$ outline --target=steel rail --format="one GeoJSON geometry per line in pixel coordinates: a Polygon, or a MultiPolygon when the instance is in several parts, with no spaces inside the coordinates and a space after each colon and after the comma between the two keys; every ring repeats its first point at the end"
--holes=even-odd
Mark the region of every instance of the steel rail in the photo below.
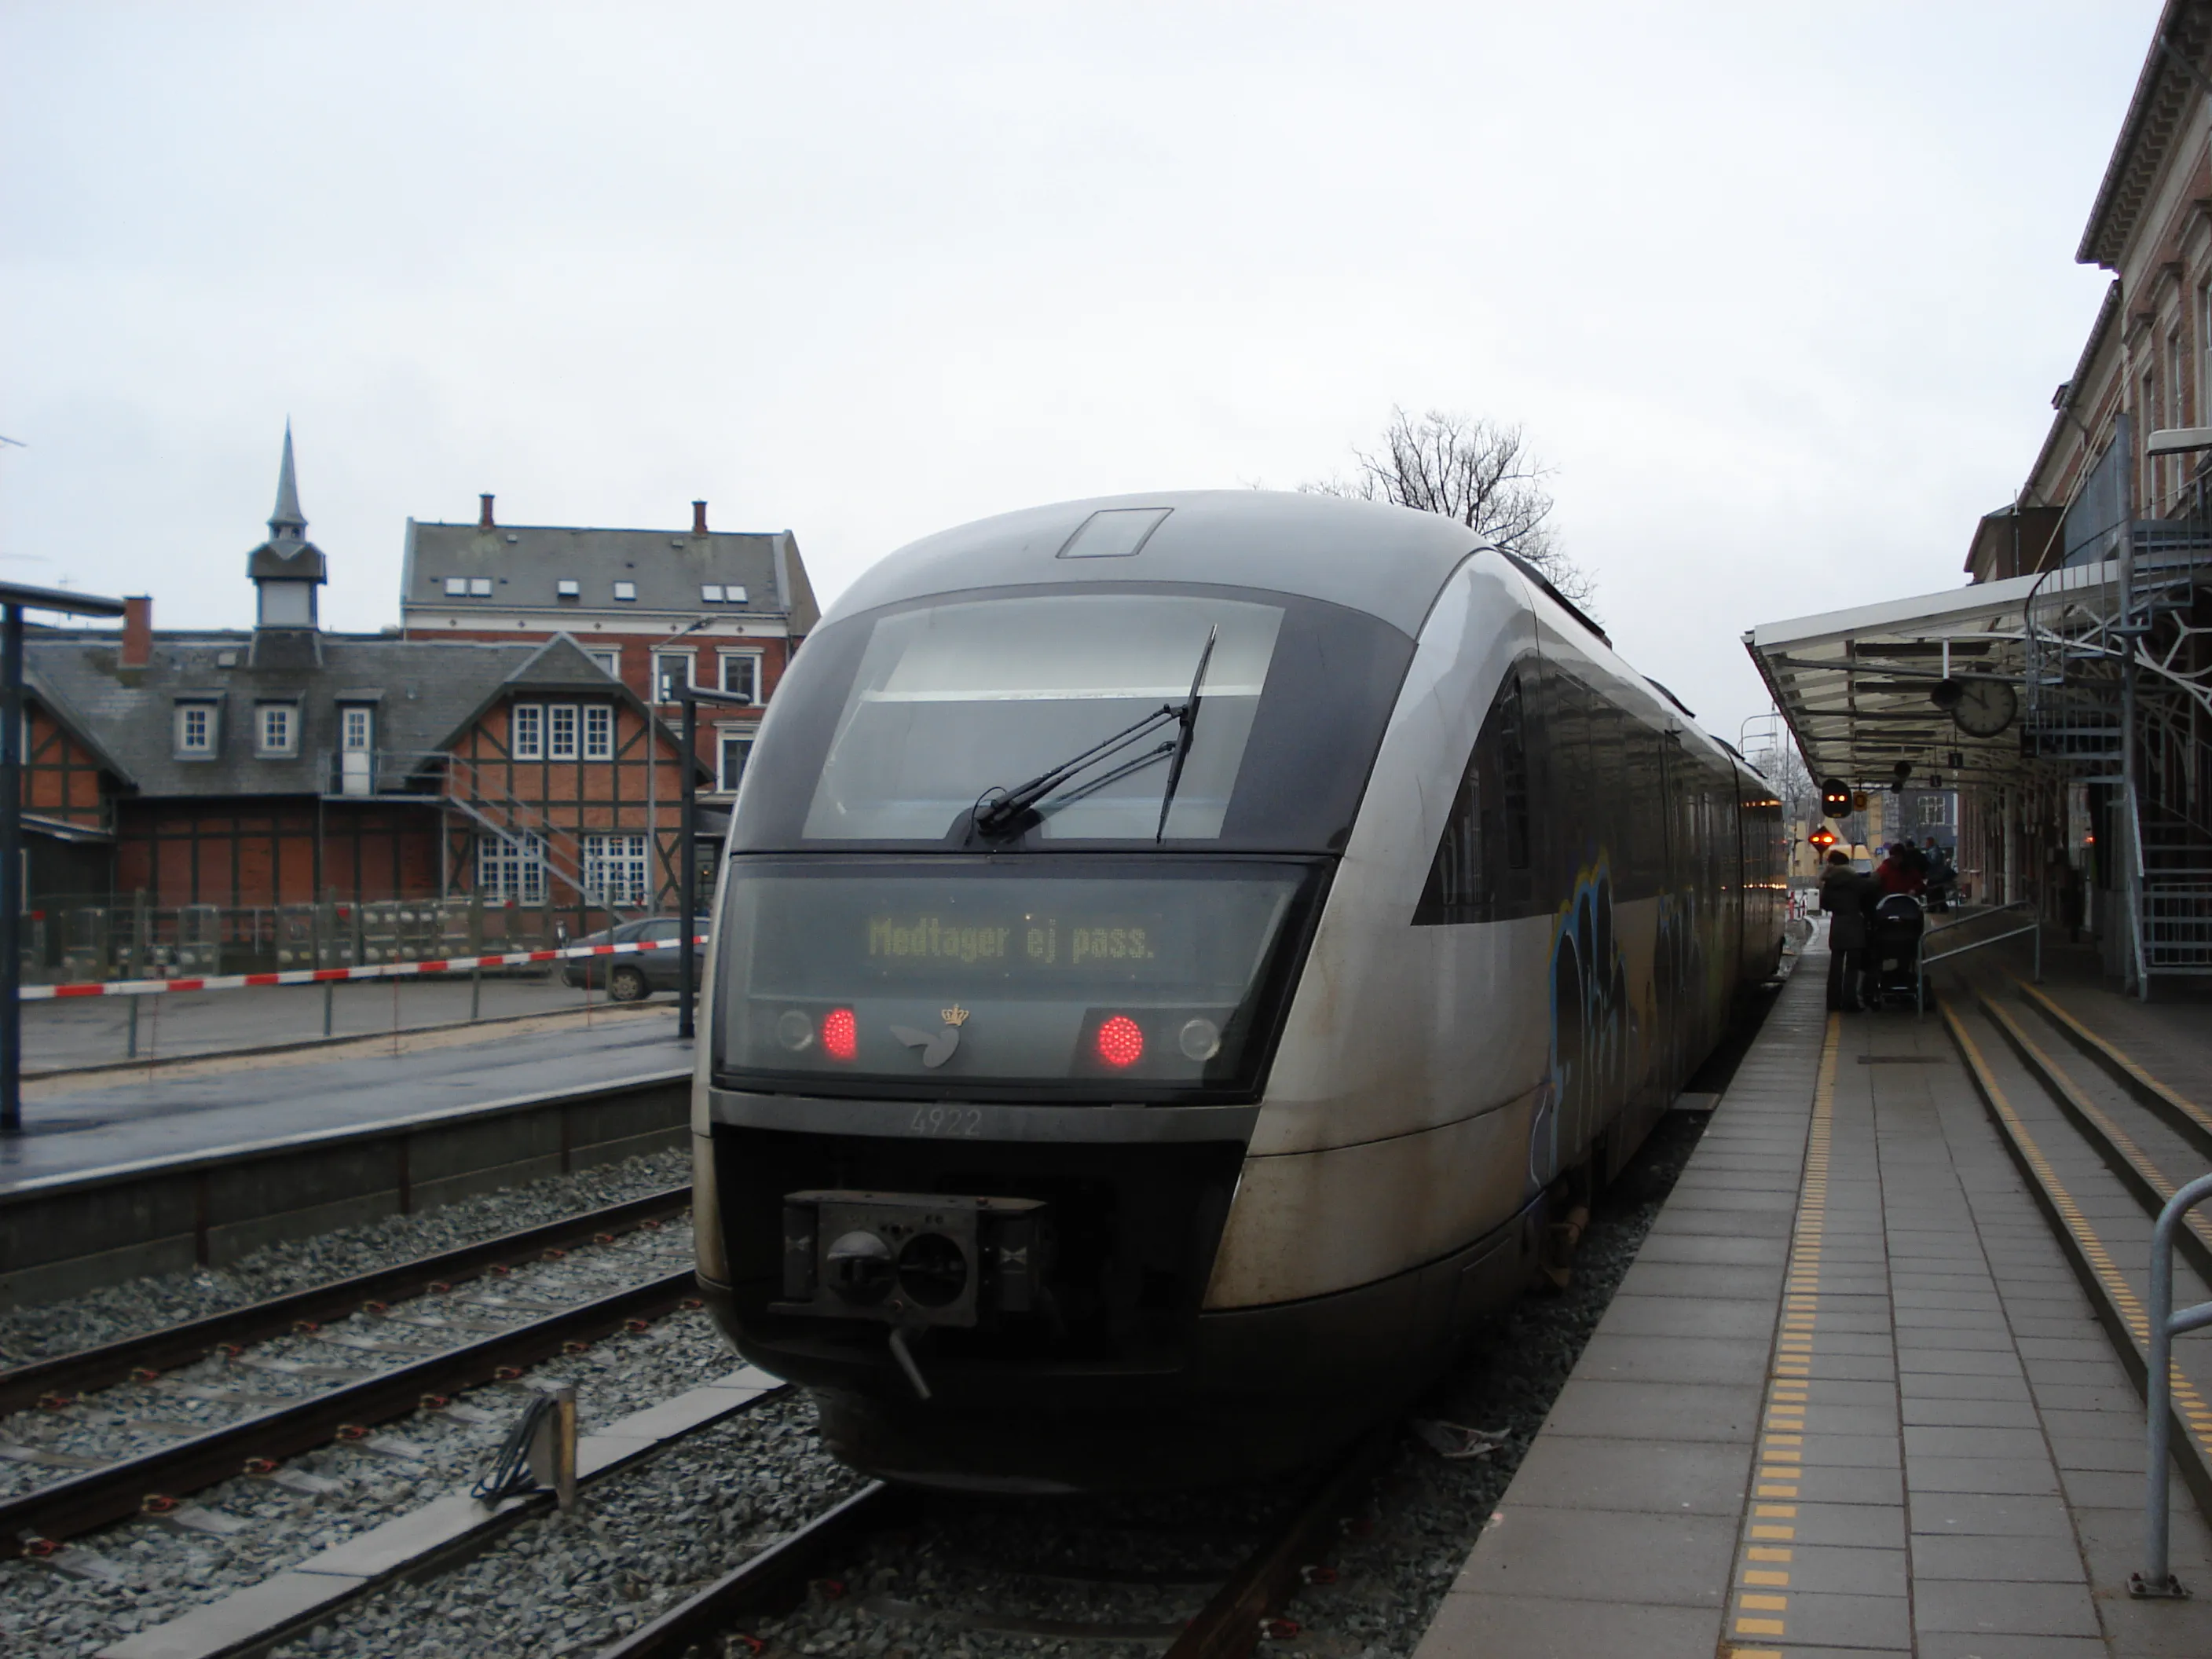
{"type": "Polygon", "coordinates": [[[688,1209],[691,1189],[687,1184],[553,1221],[89,1348],[0,1370],[0,1416],[38,1405],[70,1403],[63,1397],[137,1380],[195,1361],[224,1346],[255,1342],[289,1332],[295,1327],[349,1315],[369,1304],[407,1298],[567,1246],[629,1231],[688,1209]]]}
{"type": "Polygon", "coordinates": [[[488,1382],[515,1380],[523,1368],[558,1354],[572,1344],[609,1333],[632,1321],[665,1312],[690,1296],[696,1281],[688,1267],[566,1309],[545,1317],[243,1419],[196,1437],[0,1501],[0,1560],[22,1553],[27,1539],[60,1540],[144,1512],[160,1513],[178,1496],[257,1469],[250,1464],[283,1459],[326,1444],[346,1432],[412,1413],[430,1395],[450,1395],[488,1382]]]}

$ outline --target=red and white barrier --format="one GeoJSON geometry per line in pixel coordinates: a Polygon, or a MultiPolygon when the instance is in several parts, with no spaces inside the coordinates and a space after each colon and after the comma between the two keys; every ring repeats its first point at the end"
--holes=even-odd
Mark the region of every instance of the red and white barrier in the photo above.
{"type": "MultiPolygon", "coordinates": [[[[436,974],[587,957],[618,956],[677,948],[683,941],[672,939],[629,942],[343,968],[284,970],[258,974],[21,986],[19,1000],[83,997],[151,994],[309,984],[436,974]]],[[[701,933],[693,943],[705,945],[708,936],[701,933]]]]}

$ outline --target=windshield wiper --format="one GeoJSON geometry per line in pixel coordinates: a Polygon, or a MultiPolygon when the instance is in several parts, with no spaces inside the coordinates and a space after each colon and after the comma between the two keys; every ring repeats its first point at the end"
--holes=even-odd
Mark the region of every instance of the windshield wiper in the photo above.
{"type": "Polygon", "coordinates": [[[1178,714],[1180,730],[1173,749],[1173,757],[1161,805],[1155,839],[1157,845],[1164,839],[1164,830],[1193,738],[1200,708],[1200,690],[1218,635],[1218,623],[1211,629],[1196,667],[1188,696],[1178,714]]]}
{"type": "MultiPolygon", "coordinates": [[[[1174,704],[1164,704],[1145,717],[1100,743],[1012,789],[1000,792],[987,804],[981,797],[971,816],[975,831],[988,836],[1001,833],[1064,783],[1128,747],[1169,720],[1178,719],[1182,711],[1174,704]]],[[[1174,750],[1175,744],[1164,742],[1153,751],[1099,781],[1099,787],[1154,761],[1174,750]]]]}
{"type": "Polygon", "coordinates": [[[1162,807],[1161,830],[1176,792],[1197,714],[1198,692],[1218,636],[1218,625],[1212,629],[1200,658],[1190,695],[1183,704],[1164,704],[1129,726],[1011,790],[985,792],[969,814],[974,831],[988,836],[1005,835],[1066,782],[1127,750],[1170,720],[1180,724],[1179,735],[1120,765],[1056,805],[1068,805],[1171,756],[1173,760],[1162,807]]]}

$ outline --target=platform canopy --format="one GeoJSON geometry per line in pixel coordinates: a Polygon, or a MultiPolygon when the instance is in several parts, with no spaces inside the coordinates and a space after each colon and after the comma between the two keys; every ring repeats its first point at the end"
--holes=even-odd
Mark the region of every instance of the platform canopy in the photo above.
{"type": "Polygon", "coordinates": [[[2033,599],[2039,623],[2058,611],[2105,607],[2117,579],[2118,563],[2107,561],[1760,625],[1744,633],[1743,640],[1816,778],[1838,777],[1855,786],[1888,786],[1899,760],[1910,762],[1914,777],[1971,785],[2002,782],[2018,775],[2022,766],[2020,720],[2026,714],[2025,647],[2027,608],[2033,599]],[[1946,676],[1964,684],[1995,679],[2009,688],[2018,709],[2011,724],[1991,738],[1971,737],[1930,696],[1946,676]]]}

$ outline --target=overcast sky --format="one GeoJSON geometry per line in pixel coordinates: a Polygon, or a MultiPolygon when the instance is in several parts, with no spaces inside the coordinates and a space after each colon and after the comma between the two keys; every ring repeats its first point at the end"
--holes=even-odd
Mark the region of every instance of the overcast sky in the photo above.
{"type": "Polygon", "coordinates": [[[1620,648],[1729,738],[1765,701],[1738,638],[1753,623],[1956,585],[1972,526],[2025,477],[2106,280],[2071,258],[2159,12],[2152,0],[2042,5],[125,5],[4,0],[0,23],[0,569],[17,580],[155,595],[161,625],[248,625],[244,555],[262,536],[289,414],[311,536],[331,557],[326,621],[366,630],[395,621],[404,519],[471,520],[485,489],[510,523],[683,527],[698,495],[719,529],[793,529],[824,599],[903,541],[994,511],[1099,492],[1299,482],[1341,471],[1401,404],[1518,421],[1550,464],[1563,546],[1600,579],[1598,605],[1620,648]]]}

